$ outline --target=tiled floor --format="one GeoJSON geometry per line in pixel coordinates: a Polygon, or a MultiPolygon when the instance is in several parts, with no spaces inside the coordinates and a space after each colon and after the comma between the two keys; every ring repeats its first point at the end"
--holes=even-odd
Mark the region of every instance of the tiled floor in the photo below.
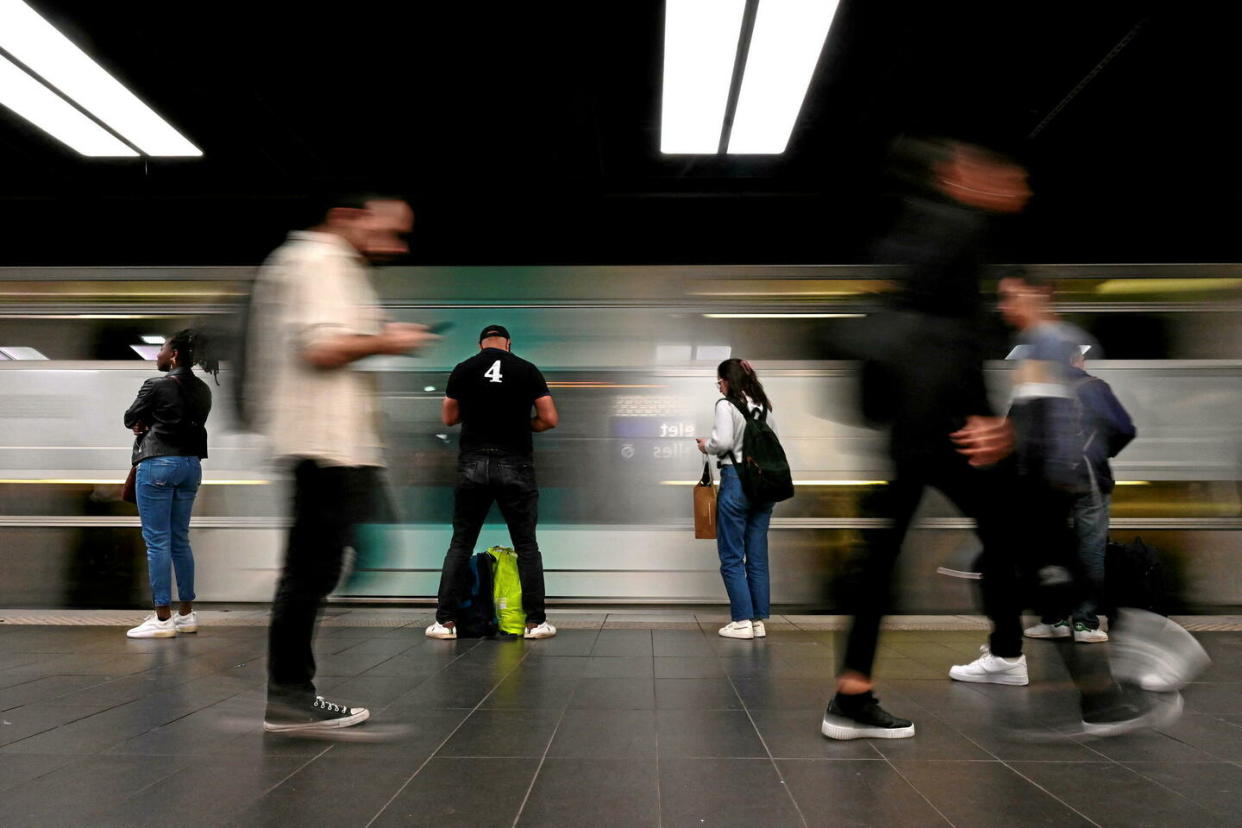
{"type": "Polygon", "coordinates": [[[321,689],[327,696],[372,707],[372,722],[342,734],[348,741],[317,741],[262,734],[265,629],[251,624],[204,624],[201,634],[169,640],[127,641],[120,626],[0,624],[0,825],[570,826],[1033,825],[1242,825],[1242,633],[1199,633],[1215,664],[1185,693],[1187,714],[1168,730],[1107,740],[1072,740],[1055,731],[1074,719],[1075,697],[1051,643],[1030,642],[1030,688],[954,684],[944,676],[948,665],[972,658],[982,637],[973,629],[886,631],[878,664],[884,705],[917,721],[916,739],[830,743],[817,732],[835,664],[838,633],[789,620],[760,642],[727,641],[686,614],[617,621],[602,613],[548,641],[427,641],[420,612],[374,611],[350,627],[338,614],[318,638],[321,689]]]}

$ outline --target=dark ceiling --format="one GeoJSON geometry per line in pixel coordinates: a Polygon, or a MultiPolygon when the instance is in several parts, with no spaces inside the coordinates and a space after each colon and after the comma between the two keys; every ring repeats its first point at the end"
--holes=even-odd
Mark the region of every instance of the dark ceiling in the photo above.
{"type": "Polygon", "coordinates": [[[274,3],[30,2],[204,150],[203,160],[85,160],[0,108],[0,204],[8,239],[0,265],[250,264],[279,242],[306,193],[327,188],[376,187],[410,195],[418,214],[412,262],[431,264],[644,263],[826,263],[860,261],[881,224],[882,158],[894,135],[915,131],[956,135],[1019,152],[1030,161],[1037,198],[1008,239],[1007,258],[1030,261],[1242,261],[1238,225],[1242,177],[1236,148],[1242,123],[1233,22],[1210,16],[1226,6],[1099,0],[957,3],[844,0],[786,154],[772,157],[665,157],[658,152],[663,3],[644,0],[582,0],[530,3],[358,2],[324,5],[274,3]],[[1032,137],[1031,133],[1123,41],[1125,45],[1032,137]]]}

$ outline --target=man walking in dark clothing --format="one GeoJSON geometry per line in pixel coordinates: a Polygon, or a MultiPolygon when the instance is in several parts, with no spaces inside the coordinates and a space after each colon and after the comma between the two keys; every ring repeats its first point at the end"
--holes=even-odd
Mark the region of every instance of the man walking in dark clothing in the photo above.
{"type": "Polygon", "coordinates": [[[462,424],[452,540],[443,565],[435,622],[426,629],[427,638],[456,639],[455,612],[468,595],[469,560],[491,505],[498,502],[517,555],[526,625],[525,639],[551,638],[557,631],[546,619],[543,565],[536,537],[538,490],[534,475],[532,433],[556,428],[559,418],[545,379],[535,365],[512,354],[510,333],[501,325],[490,325],[480,333],[480,353],[456,366],[449,378],[441,416],[446,426],[462,424]]]}
{"type": "Polygon", "coordinates": [[[891,528],[878,532],[864,561],[841,674],[820,728],[824,736],[836,739],[912,737],[915,725],[882,709],[872,694],[872,672],[881,620],[891,607],[891,584],[896,561],[925,487],[939,488],[966,516],[974,518],[984,547],[984,609],[993,621],[992,652],[1013,660],[1015,668],[1007,683],[1027,684],[1015,576],[999,549],[1003,524],[994,471],[983,469],[993,459],[982,451],[969,459],[958,452],[953,437],[964,429],[994,450],[995,458],[1005,455],[1011,437],[1007,425],[995,415],[988,401],[982,370],[979,281],[990,214],[1020,212],[1029,196],[1025,170],[1015,162],[974,147],[952,142],[931,147],[924,173],[928,191],[907,200],[905,213],[878,253],[881,261],[906,265],[904,287],[880,332],[879,342],[867,346],[863,370],[863,408],[868,420],[891,425],[890,451],[896,474],[885,492],[884,516],[892,520],[891,528]]]}

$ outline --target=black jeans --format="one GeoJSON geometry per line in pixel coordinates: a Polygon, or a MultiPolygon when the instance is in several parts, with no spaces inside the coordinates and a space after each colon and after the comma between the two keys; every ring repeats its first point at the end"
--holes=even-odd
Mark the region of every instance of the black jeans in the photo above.
{"type": "Polygon", "coordinates": [[[891,610],[893,569],[925,487],[932,486],[946,495],[963,514],[974,519],[984,548],[981,558],[984,612],[994,624],[989,644],[993,654],[1014,658],[1022,653],[1021,601],[1015,556],[1006,545],[1006,488],[1011,474],[1005,469],[978,469],[970,466],[964,457],[952,451],[928,458],[898,460],[895,478],[884,493],[883,516],[892,519],[891,527],[877,532],[864,560],[855,595],[856,604],[846,646],[843,669],[871,677],[882,617],[891,610]]]}
{"type": "Polygon", "coordinates": [[[354,544],[356,523],[388,519],[381,468],[322,466],[309,459],[298,462],[294,468],[293,525],[289,533],[284,565],[274,600],[269,634],[268,697],[293,698],[315,696],[315,661],[311,644],[324,599],[336,587],[341,575],[345,548],[354,544]]]}
{"type": "Polygon", "coordinates": [[[538,494],[533,465],[529,458],[497,450],[463,452],[459,459],[453,522],[453,537],[444,561],[439,589],[436,619],[441,623],[452,621],[459,602],[467,597],[469,561],[492,503],[498,503],[516,553],[523,598],[523,608],[528,623],[539,624],[546,620],[543,564],[536,537],[538,494]]]}

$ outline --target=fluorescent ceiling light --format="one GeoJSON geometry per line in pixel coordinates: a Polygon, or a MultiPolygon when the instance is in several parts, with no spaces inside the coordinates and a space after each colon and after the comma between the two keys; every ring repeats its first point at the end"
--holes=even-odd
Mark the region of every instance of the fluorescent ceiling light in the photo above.
{"type": "Polygon", "coordinates": [[[0,103],[84,156],[95,157],[137,157],[138,153],[128,146],[9,60],[0,55],[0,103]]]}
{"type": "Polygon", "coordinates": [[[143,359],[149,361],[155,361],[158,354],[161,348],[153,345],[130,345],[131,349],[139,355],[143,359]]]}
{"type": "Polygon", "coordinates": [[[837,8],[838,0],[761,0],[757,12],[728,147],[729,154],[779,154],[785,151],[837,8]]]}
{"type": "Polygon", "coordinates": [[[22,0],[0,0],[0,46],[57,89],[147,154],[153,156],[201,156],[202,152],[22,0]]]}
{"type": "Polygon", "coordinates": [[[662,112],[661,119],[661,152],[668,154],[714,154],[718,152],[725,113],[727,106],[745,4],[745,0],[666,0],[662,112]]]}
{"type": "Polygon", "coordinates": [[[145,344],[162,346],[165,340],[165,337],[158,335],[143,335],[142,339],[145,344]]]}
{"type": "Polygon", "coordinates": [[[0,353],[11,360],[47,360],[48,358],[36,349],[30,347],[8,346],[0,346],[0,353]]]}

